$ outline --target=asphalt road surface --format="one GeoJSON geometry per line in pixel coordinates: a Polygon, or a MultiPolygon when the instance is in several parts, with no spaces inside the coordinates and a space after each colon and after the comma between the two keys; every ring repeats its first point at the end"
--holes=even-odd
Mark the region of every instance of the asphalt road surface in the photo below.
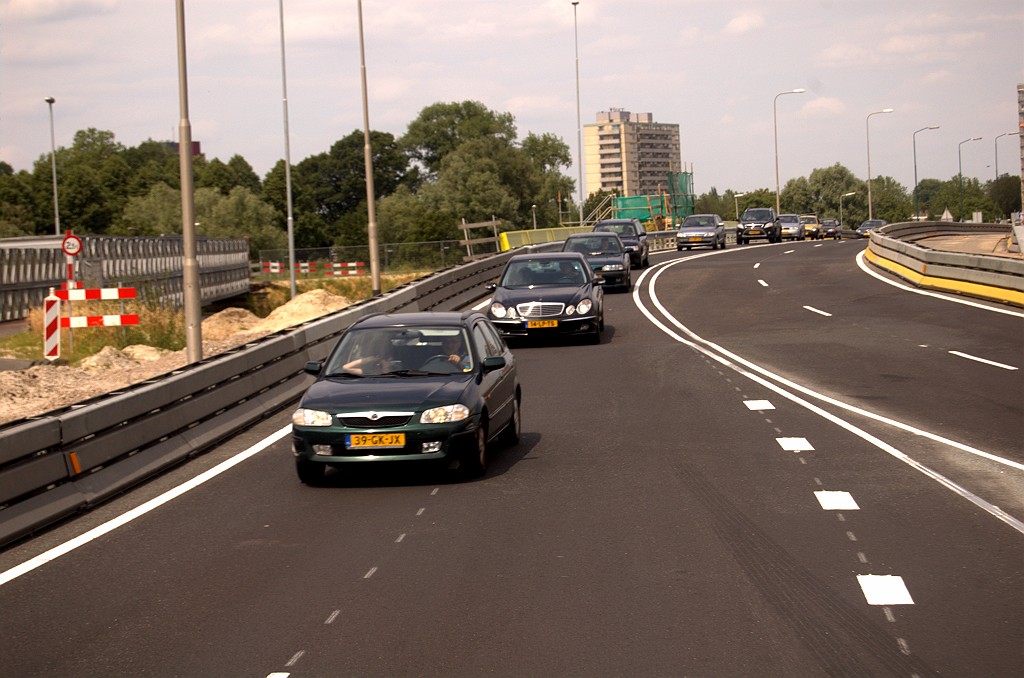
{"type": "Polygon", "coordinates": [[[606,334],[600,346],[532,343],[514,346],[523,386],[523,442],[497,451],[485,478],[462,484],[441,474],[394,470],[337,475],[327,487],[305,488],[294,477],[285,412],[196,461],[68,524],[0,553],[0,676],[1018,676],[1024,663],[1024,322],[1020,313],[908,291],[869,274],[857,264],[864,243],[829,241],[734,247],[718,252],[655,255],[632,294],[606,294],[606,334]]]}

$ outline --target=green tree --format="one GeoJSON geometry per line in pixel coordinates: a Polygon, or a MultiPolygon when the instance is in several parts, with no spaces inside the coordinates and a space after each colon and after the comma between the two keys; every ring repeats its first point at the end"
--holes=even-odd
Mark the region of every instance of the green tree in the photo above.
{"type": "Polygon", "coordinates": [[[490,110],[480,102],[474,101],[438,103],[425,107],[409,125],[406,134],[399,140],[412,159],[420,162],[429,176],[436,176],[440,170],[443,159],[467,141],[482,138],[498,138],[510,144],[517,138],[513,115],[506,113],[498,113],[490,110]]]}
{"type": "Polygon", "coordinates": [[[986,191],[995,207],[995,219],[1005,219],[1012,213],[1022,210],[1021,195],[1021,176],[1004,174],[988,184],[986,191]]]}
{"type": "Polygon", "coordinates": [[[881,176],[874,179],[872,183],[872,197],[873,201],[872,216],[876,219],[884,219],[891,223],[909,221],[913,211],[913,201],[905,187],[891,177],[881,176]]]}

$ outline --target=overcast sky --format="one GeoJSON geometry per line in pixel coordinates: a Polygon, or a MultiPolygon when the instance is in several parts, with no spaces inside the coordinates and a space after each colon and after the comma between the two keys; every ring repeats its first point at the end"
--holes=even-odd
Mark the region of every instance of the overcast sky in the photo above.
{"type": "MultiPolygon", "coordinates": [[[[1024,82],[1024,1],[1014,0],[581,0],[577,8],[582,123],[594,122],[596,112],[613,108],[653,113],[655,121],[680,124],[682,162],[693,169],[696,192],[774,188],[773,101],[778,93],[800,87],[807,92],[777,97],[780,183],[839,162],[863,179],[867,175],[869,123],[872,174],[892,176],[910,190],[914,175],[913,133],[922,127],[941,125],[916,135],[918,178],[948,179],[957,175],[960,148],[964,174],[987,181],[999,173],[1020,173],[1019,137],[995,136],[1018,131],[1017,83],[1024,82]],[[891,114],[867,115],[891,107],[891,114]]],[[[91,127],[111,131],[123,145],[177,138],[179,119],[177,40],[174,0],[0,0],[0,158],[21,171],[50,151],[49,116],[44,97],[54,96],[56,146],[69,146],[76,131],[91,127]]],[[[370,127],[400,136],[422,109],[432,103],[477,100],[493,110],[513,114],[519,133],[551,133],[561,138],[578,158],[573,6],[569,0],[363,0],[370,127]]],[[[243,155],[261,177],[284,155],[279,0],[185,0],[191,132],[209,159],[243,155]]],[[[284,0],[291,162],[318,154],[362,125],[357,0],[284,0]]]]}

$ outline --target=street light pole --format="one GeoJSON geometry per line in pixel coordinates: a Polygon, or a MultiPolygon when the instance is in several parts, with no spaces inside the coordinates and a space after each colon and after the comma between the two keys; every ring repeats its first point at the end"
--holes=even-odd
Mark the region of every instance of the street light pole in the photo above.
{"type": "Polygon", "coordinates": [[[371,295],[375,297],[381,295],[381,277],[377,236],[377,227],[375,207],[375,193],[373,177],[373,165],[369,123],[367,85],[363,28],[362,0],[358,0],[357,6],[358,12],[359,39],[360,51],[362,99],[364,126],[364,158],[366,191],[368,207],[368,240],[371,275],[371,295]]]}
{"type": "Polygon", "coordinates": [[[779,93],[773,98],[773,129],[774,139],[775,161],[776,195],[776,214],[780,213],[780,192],[779,169],[777,130],[777,99],[781,96],[788,94],[799,94],[806,91],[803,87],[779,93]]]}
{"type": "Polygon", "coordinates": [[[186,337],[186,359],[189,364],[202,360],[201,293],[195,229],[194,204],[194,185],[191,128],[189,117],[188,100],[184,0],[177,0],[176,7],[178,49],[180,122],[179,129],[179,159],[182,211],[183,266],[183,297],[186,337]]]}
{"type": "Polygon", "coordinates": [[[871,117],[878,114],[887,113],[891,113],[894,109],[890,108],[887,108],[867,114],[866,119],[867,159],[868,176],[867,178],[868,190],[868,216],[869,220],[873,219],[873,209],[872,186],[870,152],[870,129],[869,122],[871,117]]]}
{"type": "Polygon", "coordinates": [[[294,298],[297,294],[295,272],[294,227],[292,193],[290,162],[290,149],[287,86],[286,78],[285,43],[284,16],[284,0],[279,0],[281,59],[283,110],[285,152],[285,169],[287,221],[288,261],[290,289],[290,298],[294,298]]]}
{"type": "Polygon", "coordinates": [[[536,230],[537,228],[537,222],[536,211],[537,205],[533,203],[531,207],[532,211],[533,229],[536,230]]]}
{"type": "Polygon", "coordinates": [[[919,218],[920,214],[918,204],[918,177],[917,170],[916,147],[916,134],[922,131],[939,129],[939,125],[932,125],[917,130],[912,134],[913,147],[914,169],[914,195],[915,205],[914,218],[916,222],[919,218]]]}
{"type": "Polygon", "coordinates": [[[738,198],[743,196],[747,193],[739,193],[734,195],[734,199],[736,214],[736,220],[739,221],[738,198]]]}
{"type": "Polygon", "coordinates": [[[996,136],[994,142],[994,155],[995,178],[997,181],[999,177],[998,166],[998,141],[1000,137],[1007,136],[1020,136],[1021,132],[1015,132],[1011,133],[1003,133],[996,136]]]}
{"type": "Polygon", "coordinates": [[[55,148],[54,118],[53,105],[55,102],[55,98],[51,96],[47,96],[44,100],[48,103],[49,111],[51,139],[51,161],[53,192],[54,215],[55,225],[55,235],[60,235],[60,228],[59,209],[57,179],[56,169],[55,148]]]}
{"type": "Polygon", "coordinates": [[[840,195],[839,204],[839,227],[841,232],[843,226],[843,197],[849,197],[855,195],[855,192],[848,192],[840,195]]]}
{"type": "Polygon", "coordinates": [[[581,124],[580,91],[579,62],[578,35],[577,8],[580,0],[576,0],[571,3],[573,7],[574,23],[575,60],[576,82],[577,133],[577,142],[578,188],[579,210],[579,224],[582,228],[584,216],[583,213],[584,209],[583,198],[583,170],[582,147],[581,124]]]}
{"type": "Polygon", "coordinates": [[[960,216],[960,222],[964,223],[963,190],[962,163],[962,145],[969,142],[974,141],[981,140],[983,137],[974,137],[961,141],[958,145],[958,166],[959,188],[960,216]]]}

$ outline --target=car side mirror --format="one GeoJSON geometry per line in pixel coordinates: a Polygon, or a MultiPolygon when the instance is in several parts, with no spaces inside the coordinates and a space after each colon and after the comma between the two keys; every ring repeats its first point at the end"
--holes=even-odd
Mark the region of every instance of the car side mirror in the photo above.
{"type": "Polygon", "coordinates": [[[491,282],[486,285],[486,289],[490,291],[494,291],[497,287],[497,283],[495,282],[491,282]]]}
{"type": "Polygon", "coordinates": [[[304,366],[304,371],[315,376],[319,376],[322,368],[322,361],[307,361],[304,366]]]}
{"type": "Polygon", "coordinates": [[[488,372],[503,368],[506,366],[506,361],[504,357],[500,356],[488,356],[482,362],[482,368],[485,373],[488,372]]]}
{"type": "Polygon", "coordinates": [[[602,286],[606,284],[606,280],[603,278],[592,278],[592,283],[599,286],[602,286]]]}

